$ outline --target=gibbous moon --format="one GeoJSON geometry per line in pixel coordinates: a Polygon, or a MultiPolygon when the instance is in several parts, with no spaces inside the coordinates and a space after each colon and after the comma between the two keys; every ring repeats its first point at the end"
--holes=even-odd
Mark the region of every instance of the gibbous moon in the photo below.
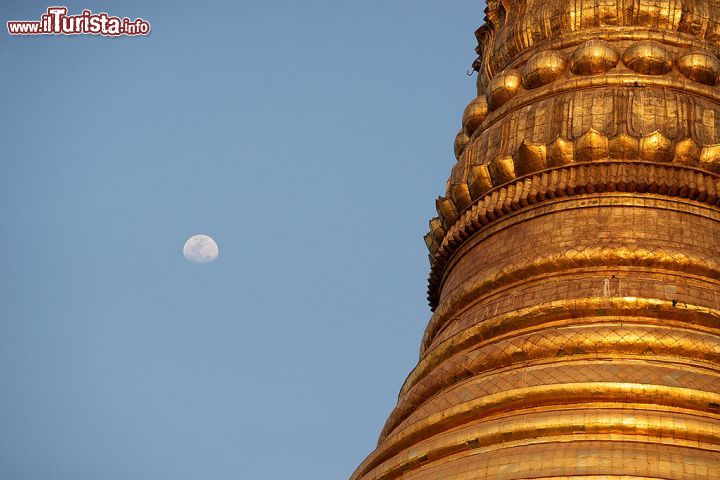
{"type": "Polygon", "coordinates": [[[213,261],[218,257],[219,251],[217,243],[210,236],[204,235],[195,235],[188,239],[185,244],[183,250],[183,254],[186,259],[191,262],[201,264],[209,263],[213,261]]]}

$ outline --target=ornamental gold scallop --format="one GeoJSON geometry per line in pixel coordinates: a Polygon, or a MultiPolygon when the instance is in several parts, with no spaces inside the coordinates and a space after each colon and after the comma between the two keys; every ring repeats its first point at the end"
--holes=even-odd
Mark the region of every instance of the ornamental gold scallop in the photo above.
{"type": "Polygon", "coordinates": [[[675,148],[673,162],[683,165],[694,166],[698,165],[701,153],[701,147],[692,139],[685,139],[676,143],[675,148]]]}
{"type": "Polygon", "coordinates": [[[642,41],[634,44],[625,51],[622,58],[624,64],[630,69],[640,74],[653,75],[660,75],[668,73],[672,70],[673,62],[673,55],[662,45],[653,41],[642,41]]]}
{"type": "Polygon", "coordinates": [[[660,132],[656,131],[647,135],[640,139],[640,159],[653,162],[668,162],[672,161],[674,143],[660,132]]]}
{"type": "Polygon", "coordinates": [[[535,172],[547,168],[548,164],[547,159],[547,147],[543,144],[530,142],[524,139],[513,157],[515,161],[515,172],[519,175],[523,175],[535,172]]]}
{"type": "Polygon", "coordinates": [[[468,136],[471,136],[481,125],[487,116],[489,108],[486,98],[483,96],[479,96],[472,101],[466,108],[463,114],[462,121],[464,130],[468,136]]]}
{"type": "Polygon", "coordinates": [[[442,223],[441,219],[438,217],[434,217],[429,221],[430,231],[438,244],[442,243],[442,240],[445,234],[442,223]]]}
{"type": "Polygon", "coordinates": [[[567,165],[574,162],[574,144],[572,141],[558,137],[548,145],[547,152],[547,157],[548,165],[552,167],[567,165]]]}
{"type": "Polygon", "coordinates": [[[492,178],[491,177],[487,165],[475,165],[470,168],[468,175],[468,179],[469,189],[472,196],[476,200],[493,188],[492,178]]]}
{"type": "Polygon", "coordinates": [[[586,42],[576,49],[571,57],[570,68],[573,73],[579,75],[588,75],[602,73],[612,69],[617,65],[620,59],[620,54],[607,42],[600,40],[591,40],[586,42]]]}
{"type": "Polygon", "coordinates": [[[718,83],[718,76],[720,73],[720,63],[714,55],[703,52],[696,52],[684,55],[677,60],[677,66],[679,71],[688,78],[697,82],[713,86],[718,83]]]}
{"type": "Polygon", "coordinates": [[[459,159],[466,147],[470,139],[463,129],[457,135],[455,139],[454,146],[454,152],[457,160],[459,159]]]}
{"type": "Polygon", "coordinates": [[[526,88],[531,89],[545,85],[552,82],[564,74],[567,67],[567,61],[563,55],[555,51],[548,51],[538,53],[529,60],[522,69],[522,76],[523,84],[526,88]]]}
{"type": "Polygon", "coordinates": [[[576,159],[579,161],[592,161],[604,159],[609,157],[609,144],[608,139],[605,135],[592,128],[575,140],[575,149],[576,159]]]}
{"type": "Polygon", "coordinates": [[[519,74],[515,69],[502,73],[493,78],[488,85],[488,94],[487,101],[490,109],[495,110],[504,104],[517,94],[521,87],[522,80],[519,74]]]}
{"type": "Polygon", "coordinates": [[[709,171],[716,173],[720,173],[720,144],[714,144],[712,145],[707,145],[702,149],[700,157],[700,168],[709,171]]]}
{"type": "Polygon", "coordinates": [[[451,184],[448,192],[449,196],[453,201],[459,211],[461,212],[471,204],[473,200],[470,193],[468,184],[464,182],[460,183],[455,183],[451,184]]]}

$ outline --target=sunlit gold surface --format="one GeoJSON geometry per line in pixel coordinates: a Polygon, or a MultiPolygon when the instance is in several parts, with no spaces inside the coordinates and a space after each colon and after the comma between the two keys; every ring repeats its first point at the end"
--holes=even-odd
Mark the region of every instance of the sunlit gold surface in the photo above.
{"type": "Polygon", "coordinates": [[[677,61],[678,70],[691,80],[710,85],[716,85],[718,82],[718,76],[720,73],[720,63],[715,56],[704,52],[698,53],[691,53],[681,56],[677,61]]]}
{"type": "Polygon", "coordinates": [[[488,103],[491,109],[497,109],[513,97],[521,90],[522,78],[518,72],[514,70],[509,70],[493,78],[488,87],[487,97],[488,103]]]}
{"type": "Polygon", "coordinates": [[[620,56],[616,50],[607,42],[599,40],[592,40],[585,43],[579,48],[575,50],[572,56],[571,69],[574,74],[581,75],[588,75],[602,73],[614,68],[619,62],[620,56]]]}
{"type": "Polygon", "coordinates": [[[484,95],[473,100],[464,111],[462,121],[464,129],[467,135],[471,135],[481,126],[487,115],[488,111],[488,104],[484,95]]]}
{"type": "Polygon", "coordinates": [[[634,44],[627,49],[622,58],[625,65],[631,70],[637,73],[649,75],[662,75],[668,73],[672,69],[673,63],[673,55],[668,49],[658,42],[647,41],[634,44]]]}
{"type": "Polygon", "coordinates": [[[720,2],[689,0],[488,0],[486,24],[478,30],[477,95],[465,109],[455,147],[457,160],[425,239],[430,255],[429,299],[433,312],[423,337],[418,365],[408,376],[373,453],[357,468],[352,480],[555,479],[559,480],[720,479],[720,74],[720,2]]]}

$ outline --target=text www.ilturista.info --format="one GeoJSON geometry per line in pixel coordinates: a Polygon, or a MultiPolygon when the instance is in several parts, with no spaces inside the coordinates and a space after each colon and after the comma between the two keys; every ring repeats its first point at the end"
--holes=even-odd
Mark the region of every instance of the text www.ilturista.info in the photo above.
{"type": "Polygon", "coordinates": [[[48,8],[39,21],[7,21],[8,34],[15,35],[69,35],[88,34],[108,36],[137,35],[148,35],[150,31],[150,22],[140,18],[133,20],[111,16],[104,12],[95,14],[86,9],[80,15],[67,15],[68,8],[60,6],[48,8]]]}

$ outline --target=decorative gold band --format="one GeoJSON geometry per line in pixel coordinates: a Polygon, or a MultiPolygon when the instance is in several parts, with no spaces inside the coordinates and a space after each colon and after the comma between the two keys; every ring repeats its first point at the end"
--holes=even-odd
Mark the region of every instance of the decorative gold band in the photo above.
{"type": "Polygon", "coordinates": [[[557,278],[562,278],[563,272],[572,271],[577,274],[578,269],[588,270],[604,268],[612,268],[617,271],[630,268],[637,272],[663,271],[670,275],[690,275],[702,277],[705,282],[710,282],[720,290],[720,262],[712,261],[688,251],[673,247],[664,247],[661,255],[649,248],[641,248],[597,246],[583,249],[580,253],[572,251],[538,255],[529,262],[489,271],[484,271],[479,275],[464,282],[445,298],[442,305],[431,318],[425,332],[421,348],[421,354],[425,353],[440,331],[446,328],[453,320],[457,312],[486,295],[509,287],[521,279],[526,280],[538,275],[553,275],[557,278]]]}
{"type": "Polygon", "coordinates": [[[436,369],[427,374],[422,381],[416,383],[399,398],[398,404],[390,415],[380,438],[385,438],[420,405],[445,388],[472,375],[480,375],[493,369],[504,368],[520,363],[524,365],[544,359],[568,358],[603,357],[621,355],[627,358],[647,358],[650,354],[659,362],[676,363],[680,358],[687,365],[711,365],[720,370],[720,336],[685,329],[634,323],[624,323],[610,324],[597,324],[558,326],[554,328],[512,333],[500,340],[481,342],[476,346],[457,354],[440,369],[436,369]]]}
{"type": "Polygon", "coordinates": [[[561,437],[570,437],[573,441],[600,440],[619,442],[630,440],[716,450],[720,444],[719,416],[698,417],[690,411],[681,409],[656,410],[650,405],[640,405],[632,409],[605,404],[567,405],[540,410],[514,411],[512,417],[501,415],[471,422],[466,426],[439,434],[431,439],[414,444],[411,451],[406,450],[390,458],[367,472],[366,479],[390,480],[412,470],[460,452],[481,449],[488,451],[510,445],[537,445],[556,441],[561,437]],[[682,423],[683,429],[678,433],[677,423],[682,423]]]}
{"type": "Polygon", "coordinates": [[[459,352],[472,347],[483,341],[493,339],[512,332],[521,332],[536,328],[548,328],[566,324],[598,323],[598,312],[602,312],[603,321],[610,323],[621,321],[654,325],[665,325],[702,331],[715,335],[720,334],[720,310],[702,306],[683,304],[674,304],[670,301],[624,297],[616,297],[604,298],[592,297],[590,298],[576,298],[550,302],[518,309],[508,313],[487,319],[461,331],[438,345],[422,357],[415,369],[410,373],[400,392],[400,397],[406,395],[410,388],[426,376],[446,359],[459,352]]]}
{"type": "MultiPolygon", "coordinates": [[[[401,453],[406,449],[442,432],[497,412],[513,409],[515,414],[521,409],[543,406],[573,405],[577,402],[631,403],[641,409],[646,405],[681,408],[691,411],[708,412],[710,405],[720,405],[720,394],[697,390],[654,385],[606,383],[580,383],[576,384],[558,384],[514,389],[470,400],[450,409],[428,416],[421,422],[385,439],[376,451],[371,454],[356,471],[352,478],[359,478],[395,456],[408,458],[401,453]]],[[[696,427],[688,431],[689,439],[703,431],[703,442],[710,443],[705,448],[717,449],[720,444],[717,427],[720,417],[705,414],[706,420],[699,420],[696,427]]],[[[635,425],[622,432],[629,435],[644,434],[635,425]]],[[[682,429],[671,428],[665,433],[669,434],[668,442],[672,443],[672,435],[678,435],[682,429]]],[[[599,418],[598,433],[608,429],[599,418]]],[[[653,426],[648,422],[647,429],[663,429],[661,425],[653,426]]],[[[593,430],[592,422],[586,422],[585,429],[593,430]]],[[[647,441],[662,442],[662,439],[648,437],[647,441]]],[[[614,424],[613,429],[622,430],[621,425],[614,424]]],[[[373,475],[367,475],[369,479],[379,478],[373,475]]],[[[564,428],[572,427],[572,423],[564,428]]],[[[502,435],[494,437],[501,439],[502,435]]],[[[555,427],[562,430],[562,426],[555,427]]]]}
{"type": "Polygon", "coordinates": [[[621,192],[639,194],[648,193],[693,200],[707,205],[717,206],[720,187],[720,178],[716,175],[693,168],[677,165],[666,165],[644,162],[610,161],[577,164],[548,169],[521,177],[488,192],[459,215],[453,210],[448,210],[444,222],[451,226],[447,232],[441,229],[431,234],[438,246],[432,253],[428,299],[433,310],[438,306],[440,287],[445,269],[452,255],[465,240],[486,226],[511,213],[558,197],[573,196],[606,192],[621,192]]]}

